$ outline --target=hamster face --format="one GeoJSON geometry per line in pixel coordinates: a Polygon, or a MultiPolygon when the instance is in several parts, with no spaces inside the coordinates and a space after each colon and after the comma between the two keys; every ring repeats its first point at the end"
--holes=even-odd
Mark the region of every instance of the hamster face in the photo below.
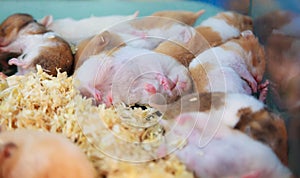
{"type": "Polygon", "coordinates": [[[246,60],[246,61],[248,68],[248,69],[253,76],[259,84],[261,82],[265,71],[266,66],[265,53],[263,46],[261,45],[260,44],[257,38],[251,33],[249,34],[244,34],[246,35],[240,37],[237,39],[233,39],[232,41],[239,44],[245,51],[247,56],[245,57],[251,57],[246,60]]]}
{"type": "Polygon", "coordinates": [[[34,21],[33,17],[31,15],[25,14],[13,14],[3,21],[1,25],[0,26],[0,46],[5,46],[7,45],[16,39],[17,37],[18,32],[25,26],[34,21]]]}

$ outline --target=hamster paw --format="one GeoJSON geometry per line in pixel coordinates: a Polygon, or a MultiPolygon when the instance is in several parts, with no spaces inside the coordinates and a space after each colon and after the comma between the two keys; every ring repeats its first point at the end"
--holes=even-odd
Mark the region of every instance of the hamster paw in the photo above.
{"type": "Polygon", "coordinates": [[[259,92],[260,92],[259,96],[259,100],[264,102],[266,99],[268,91],[269,82],[267,79],[265,82],[260,84],[258,87],[259,92]]]}
{"type": "Polygon", "coordinates": [[[110,107],[111,106],[113,102],[112,93],[111,92],[107,95],[106,100],[105,104],[107,106],[105,107],[110,107]]]}
{"type": "Polygon", "coordinates": [[[19,58],[13,58],[9,60],[8,63],[9,65],[13,65],[20,66],[24,68],[27,66],[27,63],[18,59],[19,58]]]}
{"type": "Polygon", "coordinates": [[[95,89],[94,93],[95,91],[94,95],[94,99],[95,98],[97,102],[102,102],[102,94],[99,90],[95,89]]]}
{"type": "Polygon", "coordinates": [[[177,84],[172,81],[167,77],[161,74],[158,74],[156,77],[158,80],[161,86],[162,85],[164,89],[164,90],[168,91],[174,89],[176,85],[177,84]]]}
{"type": "Polygon", "coordinates": [[[157,91],[155,87],[154,86],[154,85],[148,83],[146,84],[145,84],[144,88],[148,93],[152,94],[156,94],[157,91]]]}

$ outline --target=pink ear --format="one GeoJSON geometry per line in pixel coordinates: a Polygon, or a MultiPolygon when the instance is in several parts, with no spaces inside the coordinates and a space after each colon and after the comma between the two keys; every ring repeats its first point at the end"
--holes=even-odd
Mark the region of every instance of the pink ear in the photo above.
{"type": "Polygon", "coordinates": [[[8,143],[7,142],[4,146],[3,151],[4,158],[9,158],[11,155],[13,151],[13,150],[17,148],[17,145],[11,142],[8,143]]]}
{"type": "Polygon", "coordinates": [[[203,8],[202,10],[200,10],[197,12],[196,13],[197,17],[199,17],[206,12],[205,11],[203,8]]]}
{"type": "Polygon", "coordinates": [[[253,32],[250,30],[246,30],[242,32],[241,31],[241,36],[247,39],[249,39],[249,38],[254,36],[253,32]]]}
{"type": "Polygon", "coordinates": [[[40,23],[46,27],[50,26],[53,22],[53,16],[51,15],[49,15],[44,17],[38,22],[40,23]]]}
{"type": "Polygon", "coordinates": [[[138,17],[139,13],[139,11],[136,11],[133,15],[134,18],[138,17]]]}

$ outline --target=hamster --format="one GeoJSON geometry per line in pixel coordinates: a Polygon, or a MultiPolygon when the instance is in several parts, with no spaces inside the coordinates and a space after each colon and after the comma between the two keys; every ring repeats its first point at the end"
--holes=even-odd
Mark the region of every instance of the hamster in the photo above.
{"type": "Polygon", "coordinates": [[[253,30],[252,22],[252,18],[235,12],[229,11],[225,11],[227,12],[221,12],[212,17],[209,18],[200,23],[200,25],[196,27],[195,28],[197,32],[198,32],[205,37],[208,42],[212,47],[217,46],[227,41],[228,40],[239,36],[242,31],[249,30],[253,30]]]}
{"type": "Polygon", "coordinates": [[[254,139],[270,146],[276,154],[285,165],[287,164],[287,133],[284,121],[278,116],[268,111],[263,103],[251,96],[243,94],[233,93],[225,93],[216,92],[212,93],[202,93],[198,94],[196,93],[182,96],[181,99],[173,103],[167,104],[159,97],[153,97],[150,101],[150,105],[162,113],[163,117],[169,120],[173,120],[181,114],[189,115],[191,117],[201,116],[206,117],[218,123],[229,126],[229,127],[238,129],[245,133],[254,139]]]}
{"type": "Polygon", "coordinates": [[[300,18],[299,14],[289,11],[279,10],[275,10],[265,14],[254,19],[254,25],[255,29],[254,30],[255,32],[258,36],[264,45],[267,41],[269,37],[274,31],[281,34],[294,37],[300,37],[300,32],[299,34],[300,29],[299,24],[300,18]]]}
{"type": "Polygon", "coordinates": [[[265,109],[252,113],[248,112],[244,112],[241,116],[240,120],[234,128],[241,130],[254,139],[266,144],[274,151],[283,164],[288,165],[288,157],[287,132],[284,120],[277,115],[273,113],[269,112],[265,109]]]}
{"type": "Polygon", "coordinates": [[[184,65],[188,67],[190,62],[198,55],[204,51],[212,46],[216,46],[221,44],[228,40],[239,36],[242,31],[247,30],[252,30],[252,20],[250,17],[246,16],[233,12],[222,12],[213,17],[210,18],[204,21],[198,26],[195,29],[196,33],[194,33],[192,37],[185,43],[178,41],[165,41],[159,44],[155,49],[155,51],[174,57],[176,59],[184,65]],[[219,30],[218,24],[223,27],[219,30]],[[223,31],[225,27],[227,27],[227,31],[223,31]],[[226,25],[222,24],[225,23],[226,25]]]}
{"type": "Polygon", "coordinates": [[[169,10],[165,11],[159,11],[152,14],[151,16],[164,17],[171,18],[178,21],[188,25],[193,26],[197,20],[205,11],[206,10],[199,10],[198,12],[184,11],[174,11],[169,10]]]}
{"type": "Polygon", "coordinates": [[[149,16],[137,19],[136,19],[111,27],[108,31],[116,33],[123,36],[126,43],[127,44],[134,47],[150,49],[151,50],[155,48],[162,42],[169,40],[178,41],[182,43],[187,43],[194,35],[195,31],[192,27],[185,24],[177,21],[171,18],[163,18],[156,16],[149,16]]]}
{"type": "Polygon", "coordinates": [[[0,27],[1,31],[0,36],[0,52],[9,53],[21,53],[20,57],[9,59],[9,65],[14,65],[18,66],[18,70],[17,74],[22,75],[35,70],[37,64],[41,66],[44,71],[52,75],[56,75],[59,68],[61,72],[67,72],[69,75],[72,74],[73,62],[73,56],[70,47],[68,43],[51,31],[47,31],[45,27],[34,20],[33,17],[27,14],[13,14],[3,21],[0,27]]]}
{"type": "MultiPolygon", "coordinates": [[[[264,49],[259,43],[257,38],[253,35],[251,31],[246,31],[237,39],[233,39],[220,46],[209,49],[199,55],[190,63],[189,68],[191,75],[194,81],[197,92],[221,91],[226,92],[236,92],[249,94],[256,93],[258,89],[263,90],[261,93],[261,98],[263,101],[266,91],[259,86],[262,81],[266,65],[264,49]]],[[[266,87],[264,83],[260,85],[266,87]]]]}
{"type": "Polygon", "coordinates": [[[300,39],[298,38],[276,33],[272,33],[269,37],[266,43],[267,64],[267,70],[266,72],[271,84],[270,91],[270,97],[267,98],[267,102],[274,105],[274,104],[282,111],[295,109],[300,106],[300,89],[300,54],[299,50],[300,44],[300,39]]]}
{"type": "Polygon", "coordinates": [[[75,72],[75,80],[79,81],[78,87],[82,94],[89,97],[94,97],[97,104],[105,103],[107,107],[114,103],[118,103],[123,102],[127,104],[132,104],[136,103],[141,104],[148,104],[149,96],[156,93],[160,93],[166,96],[167,100],[172,101],[180,96],[192,90],[192,83],[188,72],[186,68],[171,57],[162,54],[156,53],[146,49],[135,48],[130,46],[122,46],[110,52],[105,52],[92,56],[83,63],[75,72]]]}
{"type": "Polygon", "coordinates": [[[172,125],[169,120],[163,122],[167,130],[165,134],[165,140],[157,151],[158,156],[162,157],[171,152],[175,155],[186,165],[187,169],[193,172],[196,177],[203,177],[207,178],[218,177],[235,177],[278,178],[289,178],[293,176],[290,170],[282,164],[271,149],[266,145],[254,140],[245,134],[237,130],[233,130],[227,126],[221,124],[217,126],[217,122],[211,125],[211,120],[205,116],[199,115],[196,117],[191,117],[190,115],[182,114],[176,118],[176,124],[172,125]]]}
{"type": "Polygon", "coordinates": [[[85,18],[77,20],[70,18],[61,19],[55,20],[53,22],[53,17],[51,16],[46,16],[40,20],[41,23],[46,25],[47,29],[51,30],[55,32],[64,38],[68,42],[73,44],[77,44],[82,40],[89,38],[99,33],[104,30],[106,30],[110,27],[126,21],[131,20],[137,17],[139,12],[137,10],[134,14],[126,16],[119,15],[109,16],[99,16],[101,17],[92,16],[88,18],[85,18]]]}
{"type": "Polygon", "coordinates": [[[196,93],[188,94],[183,96],[178,100],[172,103],[168,104],[158,95],[151,97],[149,105],[154,108],[161,112],[164,118],[172,120],[182,113],[189,113],[193,115],[193,113],[200,113],[208,117],[211,113],[218,114],[213,117],[216,121],[221,121],[224,125],[227,125],[234,128],[239,121],[242,114],[244,110],[255,112],[259,111],[264,109],[264,104],[260,101],[249,95],[238,93],[232,93],[214,92],[211,93],[196,93]]]}
{"type": "Polygon", "coordinates": [[[7,178],[56,178],[61,177],[84,178],[82,177],[91,178],[95,178],[95,171],[92,165],[81,150],[71,142],[62,136],[57,134],[38,131],[30,130],[16,130],[14,131],[5,131],[0,134],[0,169],[1,167],[0,177],[7,178]]]}

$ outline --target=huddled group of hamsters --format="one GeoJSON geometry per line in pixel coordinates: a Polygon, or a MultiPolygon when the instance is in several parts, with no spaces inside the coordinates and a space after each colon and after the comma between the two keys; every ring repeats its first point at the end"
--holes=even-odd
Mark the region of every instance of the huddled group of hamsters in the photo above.
{"type": "MultiPolygon", "coordinates": [[[[37,65],[41,66],[45,72],[56,76],[58,70],[66,72],[77,81],[76,86],[84,97],[94,97],[94,104],[104,104],[109,107],[122,103],[129,105],[148,105],[160,111],[165,119],[160,122],[166,130],[166,138],[157,151],[157,156],[162,157],[170,153],[174,146],[169,144],[180,137],[186,138],[186,142],[173,152],[196,177],[214,177],[275,178],[292,177],[292,173],[287,167],[288,160],[287,133],[283,119],[268,109],[264,102],[267,96],[269,81],[264,79],[266,65],[265,50],[253,32],[253,23],[251,17],[229,11],[219,13],[202,21],[198,26],[193,26],[205,11],[201,10],[197,12],[179,11],[161,11],[146,17],[138,17],[138,12],[128,16],[93,17],[81,20],[65,19],[55,20],[49,15],[37,21],[29,14],[14,14],[5,19],[0,26],[0,62],[3,69],[13,65],[17,65],[17,75],[22,75],[35,70],[37,65]]],[[[73,145],[56,135],[30,131],[0,132],[0,178],[75,177],[94,177],[94,171],[83,154],[73,145]],[[31,166],[35,167],[33,172],[28,171],[31,166]],[[44,146],[45,141],[53,145],[44,146]],[[60,149],[59,155],[55,150],[60,149]]],[[[1,77],[7,77],[2,72],[1,77]]]]}

